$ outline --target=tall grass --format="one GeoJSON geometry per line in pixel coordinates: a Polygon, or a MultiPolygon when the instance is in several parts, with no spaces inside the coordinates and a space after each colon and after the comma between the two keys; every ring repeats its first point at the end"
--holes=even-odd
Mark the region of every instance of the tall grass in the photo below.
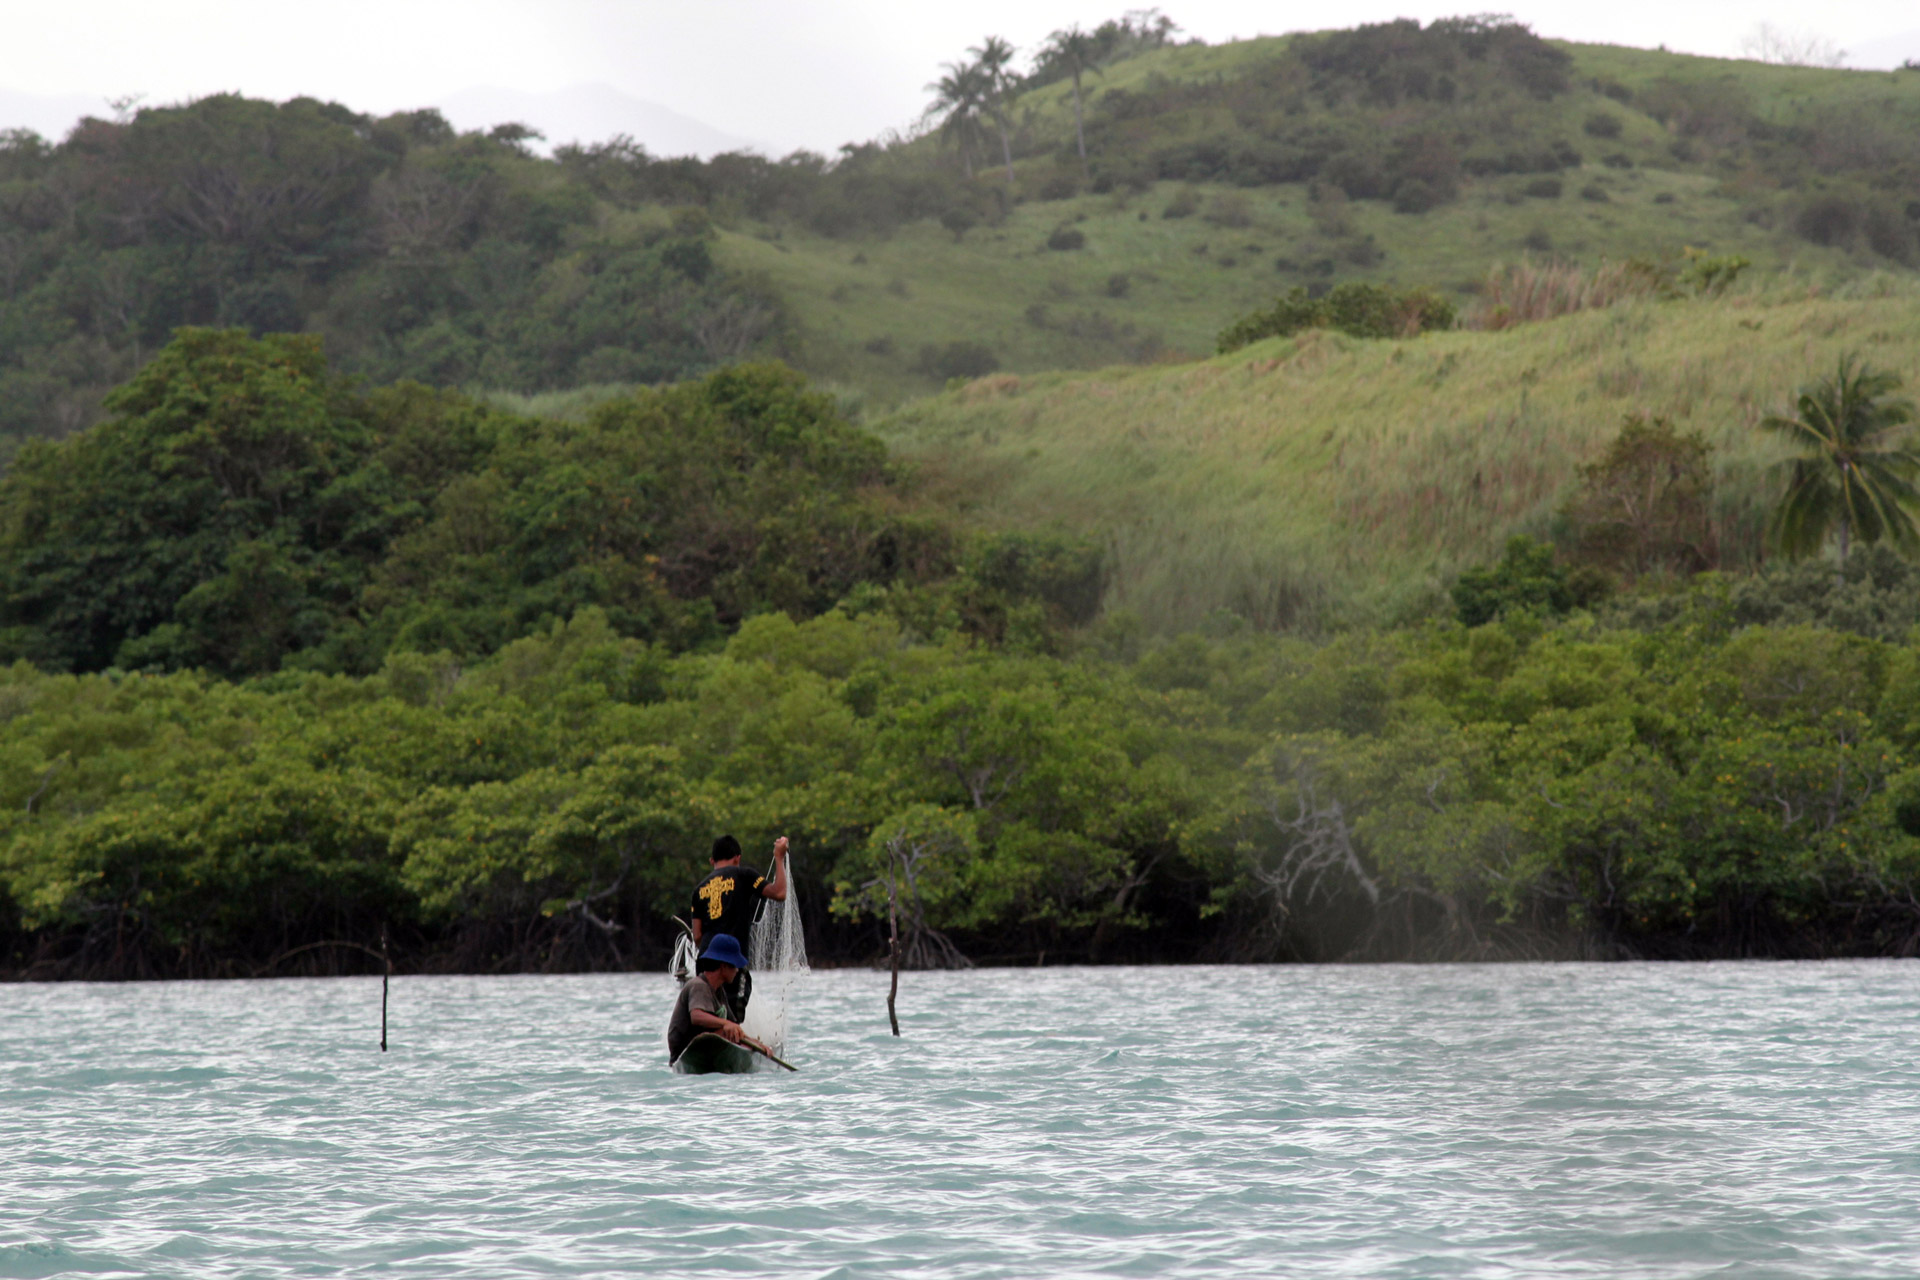
{"type": "Polygon", "coordinates": [[[1766,469],[1774,456],[1753,425],[1845,350],[1920,380],[1920,293],[1879,297],[1624,301],[1502,331],[1458,331],[1387,343],[1316,332],[1256,344],[1232,355],[1182,366],[997,377],[913,404],[875,424],[899,451],[938,475],[949,499],[985,526],[1063,527],[1100,537],[1111,550],[1109,603],[1131,609],[1154,631],[1197,626],[1224,609],[1256,626],[1317,628],[1404,615],[1436,600],[1461,567],[1494,557],[1512,532],[1549,536],[1579,466],[1601,450],[1630,412],[1663,415],[1713,444],[1722,558],[1732,568],[1755,562],[1772,492],[1766,469]]]}
{"type": "Polygon", "coordinates": [[[1464,327],[1498,331],[1519,324],[1537,322],[1585,310],[1605,308],[1625,300],[1658,298],[1664,287],[1660,271],[1640,260],[1606,261],[1591,269],[1566,261],[1538,263],[1524,257],[1516,264],[1495,264],[1487,276],[1478,299],[1464,318],[1464,327]]]}

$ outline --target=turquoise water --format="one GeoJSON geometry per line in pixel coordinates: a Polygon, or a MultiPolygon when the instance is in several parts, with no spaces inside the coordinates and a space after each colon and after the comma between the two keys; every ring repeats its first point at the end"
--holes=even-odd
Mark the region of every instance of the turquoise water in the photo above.
{"type": "Polygon", "coordinates": [[[1920,1274],[1920,964],[1809,964],[1005,970],[903,977],[903,1040],[886,1035],[883,974],[827,971],[795,988],[789,1052],[803,1074],[679,1078],[665,1071],[658,1038],[671,988],[655,975],[396,979],[390,1054],[377,1053],[378,980],[0,987],[0,1275],[493,1277],[713,1273],[821,1278],[1277,1275],[1404,1277],[1864,1277],[1920,1274]]]}

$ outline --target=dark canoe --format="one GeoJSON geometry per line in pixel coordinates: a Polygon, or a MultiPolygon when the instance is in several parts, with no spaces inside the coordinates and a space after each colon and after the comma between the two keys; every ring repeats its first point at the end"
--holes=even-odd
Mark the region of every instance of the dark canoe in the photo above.
{"type": "Polygon", "coordinates": [[[687,1043],[680,1056],[670,1064],[673,1071],[684,1074],[733,1073],[749,1073],[756,1070],[755,1055],[752,1051],[732,1043],[718,1034],[708,1032],[699,1034],[687,1043]]]}

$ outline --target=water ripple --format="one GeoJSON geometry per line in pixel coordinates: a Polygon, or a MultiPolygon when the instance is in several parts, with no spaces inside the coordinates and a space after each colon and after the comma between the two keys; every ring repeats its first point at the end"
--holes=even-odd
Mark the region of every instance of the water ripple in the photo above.
{"type": "Polygon", "coordinates": [[[886,1034],[882,975],[817,973],[796,986],[790,1051],[803,1073],[683,1079],[663,1070],[659,1030],[671,989],[657,976],[398,979],[391,1053],[377,1053],[378,980],[0,988],[0,1277],[580,1276],[720,1272],[797,1278],[1274,1275],[1445,1277],[1909,1276],[1920,1253],[1920,1078],[1906,1034],[1920,1005],[1920,967],[1892,962],[1781,964],[990,971],[905,977],[902,1040],[886,1034]]]}

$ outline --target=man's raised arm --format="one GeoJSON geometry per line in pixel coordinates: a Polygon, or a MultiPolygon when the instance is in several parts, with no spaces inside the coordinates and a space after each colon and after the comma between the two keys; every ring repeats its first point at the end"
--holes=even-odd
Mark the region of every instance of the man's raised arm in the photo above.
{"type": "Polygon", "coordinates": [[[785,901],[788,895],[788,868],[787,864],[788,840],[784,835],[776,840],[773,848],[774,870],[772,882],[763,891],[762,897],[776,901],[785,901]]]}

